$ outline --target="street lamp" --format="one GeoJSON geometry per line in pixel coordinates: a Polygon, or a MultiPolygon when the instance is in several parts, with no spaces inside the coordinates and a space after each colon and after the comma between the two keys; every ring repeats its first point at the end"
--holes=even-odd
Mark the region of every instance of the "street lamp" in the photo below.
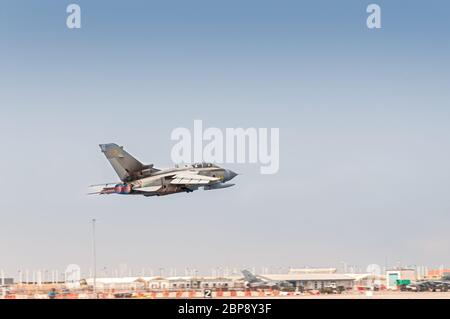
{"type": "Polygon", "coordinates": [[[95,227],[96,219],[92,219],[92,223],[93,249],[93,277],[94,275],[93,282],[93,291],[95,298],[97,297],[96,292],[96,250],[95,231],[95,227]]]}

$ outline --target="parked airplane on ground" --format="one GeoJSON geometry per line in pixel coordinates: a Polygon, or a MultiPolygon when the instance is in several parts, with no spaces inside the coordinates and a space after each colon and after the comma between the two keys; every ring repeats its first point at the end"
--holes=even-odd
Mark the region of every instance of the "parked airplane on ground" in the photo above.
{"type": "Polygon", "coordinates": [[[152,164],[148,165],[143,164],[124,150],[123,147],[111,143],[111,144],[100,144],[101,150],[109,161],[122,182],[116,183],[93,185],[90,187],[96,189],[88,194],[118,194],[152,196],[159,196],[183,192],[193,192],[201,187],[205,190],[210,190],[226,188],[236,184],[226,184],[238,174],[228,169],[225,169],[211,163],[201,163],[168,169],[155,169],[152,164]]]}
{"type": "Polygon", "coordinates": [[[259,278],[247,270],[242,270],[242,274],[244,275],[244,278],[249,288],[270,289],[275,289],[292,288],[295,286],[290,282],[286,281],[282,281],[270,280],[263,278],[259,277],[259,278]]]}

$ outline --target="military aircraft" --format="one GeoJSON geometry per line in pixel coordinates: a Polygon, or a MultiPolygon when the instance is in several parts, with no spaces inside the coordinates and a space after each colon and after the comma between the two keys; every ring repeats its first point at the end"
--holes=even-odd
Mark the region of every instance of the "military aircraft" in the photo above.
{"type": "Polygon", "coordinates": [[[109,183],[89,186],[94,190],[88,194],[116,194],[129,195],[160,196],[183,192],[192,192],[200,188],[207,190],[212,190],[230,187],[235,185],[227,182],[233,179],[238,174],[228,169],[225,169],[211,163],[200,163],[189,165],[178,166],[168,169],[155,169],[152,164],[148,165],[143,164],[124,150],[123,147],[113,143],[108,144],[99,144],[100,148],[107,158],[122,182],[116,183],[109,183]]]}
{"type": "Polygon", "coordinates": [[[294,286],[291,282],[285,281],[281,281],[271,280],[263,278],[259,278],[247,270],[242,270],[242,274],[244,275],[244,278],[247,283],[248,288],[271,289],[276,289],[293,288],[294,286]]]}

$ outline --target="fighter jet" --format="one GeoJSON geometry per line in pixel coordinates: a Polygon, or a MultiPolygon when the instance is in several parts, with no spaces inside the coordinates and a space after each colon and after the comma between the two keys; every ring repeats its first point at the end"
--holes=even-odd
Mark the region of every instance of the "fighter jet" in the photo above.
{"type": "Polygon", "coordinates": [[[120,178],[121,182],[115,183],[109,183],[89,186],[96,191],[92,191],[88,194],[114,194],[129,195],[160,196],[183,192],[189,193],[201,188],[205,190],[212,190],[230,187],[236,184],[226,183],[238,175],[229,169],[225,169],[211,163],[200,163],[189,165],[178,166],[170,169],[155,169],[152,164],[148,165],[143,164],[124,150],[123,147],[116,144],[111,143],[109,144],[99,144],[100,148],[120,178]]]}
{"type": "Polygon", "coordinates": [[[242,274],[244,275],[244,278],[249,288],[270,289],[276,289],[293,288],[294,286],[291,282],[285,281],[280,281],[270,280],[263,278],[259,278],[247,270],[242,270],[242,274]]]}

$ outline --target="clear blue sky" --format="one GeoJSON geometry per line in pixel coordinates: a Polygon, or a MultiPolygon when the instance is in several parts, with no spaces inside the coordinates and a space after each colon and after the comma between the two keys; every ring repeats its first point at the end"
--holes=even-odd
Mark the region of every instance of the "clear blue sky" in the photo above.
{"type": "Polygon", "coordinates": [[[333,266],[342,261],[361,265],[373,263],[450,264],[448,249],[450,242],[450,102],[450,30],[448,1],[90,1],[76,1],[82,8],[82,30],[68,30],[65,23],[67,1],[1,1],[0,20],[0,164],[1,268],[14,275],[18,269],[61,269],[74,262],[85,271],[91,263],[90,218],[98,218],[98,266],[112,268],[123,262],[134,268],[189,267],[205,272],[212,267],[333,266]],[[115,174],[99,150],[98,143],[116,142],[143,161],[170,167],[171,131],[178,126],[192,127],[194,119],[202,119],[207,127],[280,127],[280,173],[270,176],[260,175],[258,165],[229,165],[241,173],[234,188],[212,192],[201,191],[162,198],[121,197],[86,197],[86,185],[117,180],[115,174]],[[372,31],[365,26],[367,4],[374,2],[382,7],[382,30],[372,31]]]}

